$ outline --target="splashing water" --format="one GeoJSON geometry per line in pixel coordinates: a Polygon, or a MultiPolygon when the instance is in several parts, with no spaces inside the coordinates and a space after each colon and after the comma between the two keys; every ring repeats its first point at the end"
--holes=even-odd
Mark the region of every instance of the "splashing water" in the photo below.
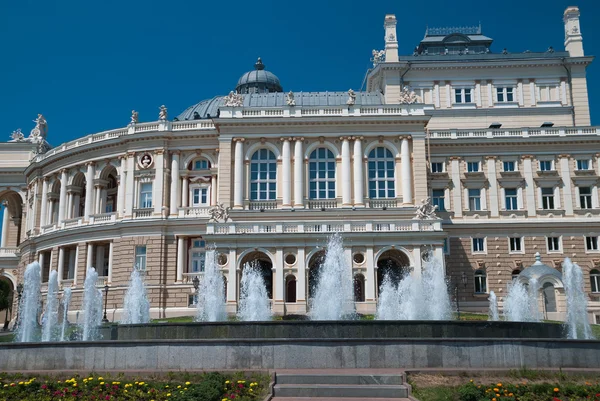
{"type": "Polygon", "coordinates": [[[503,313],[506,321],[519,321],[526,322],[537,321],[538,317],[537,306],[537,293],[539,289],[537,281],[538,280],[532,279],[528,286],[518,280],[515,280],[508,284],[507,294],[504,300],[503,313]]]}
{"type": "Polygon", "coordinates": [[[349,318],[354,316],[355,312],[354,307],[353,297],[352,273],[344,254],[342,239],[340,235],[336,233],[330,237],[328,241],[326,254],[323,262],[318,271],[318,276],[316,282],[315,294],[311,301],[310,310],[310,316],[311,320],[340,320],[349,318]]]}
{"type": "Polygon", "coordinates": [[[98,334],[97,329],[101,325],[102,315],[102,304],[103,298],[101,290],[97,289],[96,285],[98,278],[98,274],[93,267],[88,267],[84,284],[83,305],[83,319],[81,340],[86,341],[95,340],[98,334]]]}
{"type": "Polygon", "coordinates": [[[238,314],[238,318],[243,321],[266,321],[271,320],[271,308],[262,272],[256,262],[244,265],[241,285],[240,304],[238,314]]]}
{"type": "Polygon", "coordinates": [[[58,321],[58,309],[59,305],[58,294],[58,274],[56,270],[52,270],[49,275],[48,286],[47,299],[42,321],[42,337],[41,341],[46,342],[55,340],[57,335],[58,321]]]}
{"type": "Polygon", "coordinates": [[[62,301],[63,314],[63,318],[61,326],[61,332],[60,341],[66,341],[66,330],[69,324],[68,319],[68,311],[72,294],[72,289],[69,287],[64,289],[62,301]]]}
{"type": "Polygon", "coordinates": [[[421,278],[405,275],[395,286],[389,276],[384,277],[380,290],[376,316],[376,320],[450,320],[452,315],[452,309],[443,267],[440,261],[430,254],[424,265],[424,271],[421,278]]]}
{"type": "Polygon", "coordinates": [[[206,252],[205,267],[205,271],[200,284],[197,295],[197,312],[196,321],[206,321],[210,322],[225,321],[227,317],[225,305],[225,298],[223,280],[223,276],[217,262],[217,253],[215,249],[210,249],[206,252]]]}
{"type": "Polygon", "coordinates": [[[20,303],[18,306],[18,319],[15,340],[17,342],[30,342],[35,341],[38,327],[38,317],[41,294],[40,292],[41,286],[41,267],[37,261],[27,265],[24,275],[24,289],[20,303]]]}
{"type": "Polygon", "coordinates": [[[499,315],[497,297],[494,291],[490,291],[488,299],[489,303],[489,307],[488,318],[489,321],[499,321],[499,315]]]}
{"type": "Polygon", "coordinates": [[[134,269],[131,273],[127,291],[124,299],[123,314],[120,323],[123,324],[133,324],[148,323],[150,320],[150,302],[148,300],[143,278],[138,269],[134,269]]]}
{"type": "Polygon", "coordinates": [[[528,295],[530,310],[531,321],[538,322],[541,320],[539,309],[539,303],[538,296],[540,288],[539,283],[537,278],[532,278],[529,280],[528,291],[528,295]]]}
{"type": "Polygon", "coordinates": [[[567,257],[563,264],[563,279],[567,301],[567,324],[568,330],[567,337],[570,339],[594,339],[588,319],[587,306],[587,299],[584,290],[582,269],[567,257]]]}

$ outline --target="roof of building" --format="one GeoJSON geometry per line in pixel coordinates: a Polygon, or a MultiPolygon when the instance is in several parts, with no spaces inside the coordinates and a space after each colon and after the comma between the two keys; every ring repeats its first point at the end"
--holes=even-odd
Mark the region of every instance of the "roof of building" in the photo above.
{"type": "Polygon", "coordinates": [[[541,262],[541,257],[539,253],[536,253],[535,257],[536,259],[535,263],[531,266],[523,270],[518,276],[523,277],[528,281],[532,279],[539,279],[543,277],[552,276],[562,282],[562,273],[555,269],[541,262]]]}
{"type": "MultiPolygon", "coordinates": [[[[346,105],[348,98],[348,92],[298,92],[294,94],[296,106],[335,106],[346,105]]],[[[224,96],[218,96],[211,99],[204,100],[196,104],[189,107],[177,117],[180,120],[187,120],[213,118],[217,117],[218,110],[224,103],[224,96]]],[[[242,94],[243,100],[243,107],[279,107],[286,106],[287,93],[279,92],[277,93],[258,93],[242,94]]],[[[384,104],[383,94],[376,92],[356,92],[356,105],[380,105],[384,104]]]]}
{"type": "Polygon", "coordinates": [[[240,93],[265,92],[263,91],[274,92],[282,92],[283,90],[279,78],[274,74],[269,71],[265,70],[265,66],[262,62],[260,56],[254,66],[254,70],[249,71],[243,74],[239,79],[236,86],[236,92],[240,93]]]}
{"type": "Polygon", "coordinates": [[[486,53],[476,54],[472,53],[466,54],[419,54],[399,56],[399,61],[472,61],[484,61],[507,60],[547,59],[559,59],[569,57],[569,53],[565,51],[549,51],[545,52],[534,52],[512,53],[486,53]]]}

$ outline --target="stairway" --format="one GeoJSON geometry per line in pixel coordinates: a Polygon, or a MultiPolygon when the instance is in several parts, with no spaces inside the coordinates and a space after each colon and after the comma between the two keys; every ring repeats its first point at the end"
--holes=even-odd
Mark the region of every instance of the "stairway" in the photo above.
{"type": "Polygon", "coordinates": [[[304,371],[281,371],[275,373],[275,385],[273,389],[273,401],[337,401],[348,400],[353,401],[362,400],[385,401],[409,401],[409,386],[405,385],[403,376],[401,372],[380,372],[365,370],[346,370],[342,371],[328,370],[304,371]]]}

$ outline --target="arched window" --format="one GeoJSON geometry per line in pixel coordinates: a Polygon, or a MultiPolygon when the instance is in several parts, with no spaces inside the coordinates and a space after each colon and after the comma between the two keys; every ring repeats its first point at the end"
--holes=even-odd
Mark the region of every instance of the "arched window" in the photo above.
{"type": "Polygon", "coordinates": [[[286,277],[286,288],[285,299],[287,303],[295,303],[296,301],[296,284],[297,282],[295,276],[291,275],[286,277]]]}
{"type": "Polygon", "coordinates": [[[557,312],[556,298],[554,284],[547,282],[542,285],[542,287],[544,302],[545,312],[557,312]]]}
{"type": "Polygon", "coordinates": [[[600,293],[600,271],[596,269],[592,269],[590,272],[590,276],[591,288],[592,293],[600,293]]]}
{"type": "Polygon", "coordinates": [[[251,159],[250,186],[250,199],[254,201],[261,200],[276,200],[276,166],[277,168],[276,158],[273,152],[268,149],[259,149],[253,154],[251,159]]]}
{"type": "Polygon", "coordinates": [[[511,276],[512,274],[512,281],[516,280],[521,272],[522,271],[518,269],[514,269],[516,270],[513,270],[511,276]]]}
{"type": "Polygon", "coordinates": [[[191,164],[191,170],[207,170],[211,168],[210,163],[208,160],[204,159],[195,159],[191,164]]]}
{"type": "Polygon", "coordinates": [[[395,198],[395,162],[392,154],[386,147],[377,147],[370,152],[368,158],[369,197],[372,199],[379,198],[395,198]]]}
{"type": "Polygon", "coordinates": [[[335,172],[336,164],[334,155],[328,148],[318,148],[311,153],[309,159],[309,199],[335,199],[335,172]]]}
{"type": "Polygon", "coordinates": [[[484,270],[475,270],[474,275],[475,293],[487,293],[487,291],[486,274],[484,270]]]}

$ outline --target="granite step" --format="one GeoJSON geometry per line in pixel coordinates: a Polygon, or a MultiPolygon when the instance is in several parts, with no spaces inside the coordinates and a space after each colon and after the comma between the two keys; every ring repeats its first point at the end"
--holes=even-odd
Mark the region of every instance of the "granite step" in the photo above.
{"type": "Polygon", "coordinates": [[[396,374],[317,374],[307,373],[303,374],[283,373],[277,373],[277,384],[337,384],[364,385],[368,384],[375,385],[399,385],[403,384],[403,379],[402,375],[396,374]]]}
{"type": "Polygon", "coordinates": [[[274,397],[308,397],[312,398],[325,397],[350,398],[354,399],[375,398],[379,399],[384,398],[407,398],[409,392],[407,387],[403,385],[363,384],[275,384],[273,391],[274,397]]]}

